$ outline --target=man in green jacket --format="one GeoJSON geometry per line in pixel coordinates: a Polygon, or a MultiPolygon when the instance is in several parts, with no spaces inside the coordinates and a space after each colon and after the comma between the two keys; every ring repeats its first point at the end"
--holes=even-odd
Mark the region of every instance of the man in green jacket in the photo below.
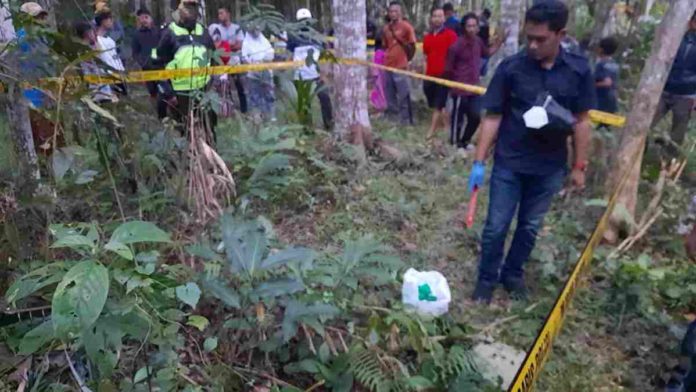
{"type": "Polygon", "coordinates": [[[179,20],[171,23],[162,31],[162,36],[157,49],[157,60],[162,64],[166,70],[191,69],[191,74],[186,76],[173,78],[161,83],[159,87],[162,94],[170,109],[171,116],[177,121],[183,123],[188,119],[188,114],[194,111],[199,114],[204,114],[198,117],[205,120],[212,134],[213,142],[215,138],[214,128],[217,118],[211,107],[201,107],[201,96],[209,84],[211,77],[207,74],[194,74],[193,69],[208,67],[211,63],[212,55],[215,50],[215,45],[206,28],[198,22],[199,14],[199,3],[195,0],[181,0],[178,10],[179,20]]]}

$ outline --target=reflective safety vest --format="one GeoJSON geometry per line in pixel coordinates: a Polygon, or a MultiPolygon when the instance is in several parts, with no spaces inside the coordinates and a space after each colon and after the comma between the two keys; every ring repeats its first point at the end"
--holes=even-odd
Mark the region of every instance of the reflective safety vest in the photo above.
{"type": "MultiPolygon", "coordinates": [[[[175,54],[173,59],[167,64],[166,69],[188,69],[206,67],[210,64],[210,57],[208,54],[208,50],[203,42],[204,28],[201,24],[196,24],[195,30],[191,32],[175,23],[170,23],[169,28],[174,34],[176,38],[175,54]]],[[[171,79],[172,87],[174,91],[187,91],[204,88],[210,79],[209,75],[192,76],[179,78],[171,79]]]]}

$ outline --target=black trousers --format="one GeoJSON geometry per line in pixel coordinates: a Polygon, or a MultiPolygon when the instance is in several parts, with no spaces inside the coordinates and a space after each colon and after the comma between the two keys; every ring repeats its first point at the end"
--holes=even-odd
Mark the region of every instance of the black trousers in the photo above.
{"type": "Polygon", "coordinates": [[[332,105],[330,95],[327,87],[321,79],[315,79],[316,87],[317,91],[317,95],[320,105],[323,124],[326,130],[330,130],[333,126],[333,120],[332,105]]]}
{"type": "Polygon", "coordinates": [[[248,110],[247,101],[241,74],[235,74],[233,80],[234,78],[234,84],[237,91],[238,96],[240,105],[240,113],[247,113],[248,110]]]}
{"type": "Polygon", "coordinates": [[[200,114],[200,118],[206,122],[211,132],[212,140],[206,137],[206,141],[213,146],[216,142],[216,135],[215,128],[217,124],[217,116],[214,110],[210,107],[201,107],[199,98],[192,98],[193,92],[176,92],[177,103],[175,107],[170,107],[170,117],[181,124],[180,133],[181,131],[182,136],[186,136],[186,130],[188,126],[187,120],[189,112],[193,109],[200,114]]]}
{"type": "Polygon", "coordinates": [[[481,121],[481,117],[479,105],[479,97],[475,96],[462,96],[452,95],[453,105],[451,116],[450,143],[465,149],[473,137],[481,121]],[[466,126],[462,134],[462,130],[465,120],[466,115],[466,126]]]}

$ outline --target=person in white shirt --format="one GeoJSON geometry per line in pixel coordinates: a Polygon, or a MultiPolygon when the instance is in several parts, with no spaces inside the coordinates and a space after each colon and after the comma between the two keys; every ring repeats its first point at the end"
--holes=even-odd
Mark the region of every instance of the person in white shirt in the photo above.
{"type": "MultiPolygon", "coordinates": [[[[275,121],[274,106],[274,89],[273,76],[271,70],[262,70],[264,71],[250,72],[246,76],[248,97],[252,110],[258,111],[263,116],[275,121]]],[[[257,25],[250,25],[249,30],[242,44],[241,54],[242,62],[249,64],[255,64],[273,61],[274,57],[274,51],[270,42],[260,31],[257,25]]]]}
{"type": "MultiPolygon", "coordinates": [[[[311,53],[314,63],[300,67],[295,72],[295,80],[306,81],[313,84],[319,100],[324,128],[329,131],[333,126],[333,118],[332,105],[328,89],[322,79],[317,65],[323,45],[319,40],[309,37],[311,32],[310,27],[306,25],[300,28],[300,34],[292,34],[288,37],[287,44],[287,49],[293,53],[293,61],[306,61],[307,56],[311,53]]],[[[297,21],[311,21],[312,17],[310,10],[306,8],[302,8],[297,11],[296,16],[297,21]]]]}
{"type": "MultiPolygon", "coordinates": [[[[112,38],[108,36],[109,31],[114,27],[114,20],[111,12],[107,7],[103,6],[96,10],[94,21],[95,22],[97,37],[97,47],[100,52],[99,59],[108,66],[110,73],[121,73],[126,71],[118,52],[116,44],[112,38]]],[[[121,95],[127,95],[127,89],[125,83],[119,83],[114,86],[114,90],[121,95]]]]}
{"type": "MultiPolygon", "coordinates": [[[[218,23],[211,24],[208,28],[210,36],[214,37],[216,32],[219,32],[220,39],[228,43],[231,51],[231,55],[227,65],[236,65],[241,62],[239,55],[245,35],[240,26],[231,22],[231,13],[227,7],[220,7],[218,10],[218,23]]],[[[247,100],[242,81],[242,74],[234,74],[233,80],[238,94],[240,113],[247,113],[247,100]]]]}

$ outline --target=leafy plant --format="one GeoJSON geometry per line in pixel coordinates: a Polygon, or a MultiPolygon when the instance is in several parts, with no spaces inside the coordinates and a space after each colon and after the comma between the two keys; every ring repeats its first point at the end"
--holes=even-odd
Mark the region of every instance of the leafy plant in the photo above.
{"type": "MultiPolygon", "coordinates": [[[[11,347],[20,354],[26,355],[55,348],[62,344],[73,353],[84,353],[93,366],[88,378],[93,381],[109,378],[119,367],[119,359],[126,344],[134,339],[141,346],[150,341],[160,348],[162,354],[171,353],[177,341],[178,322],[186,315],[179,311],[175,298],[195,308],[197,286],[193,281],[177,288],[177,277],[165,266],[158,263],[159,253],[152,245],[172,243],[169,235],[150,222],[132,221],[119,224],[105,242],[104,234],[96,224],[52,225],[50,230],[55,239],[50,248],[60,249],[62,253],[77,255],[77,261],[56,261],[34,269],[15,281],[5,294],[6,301],[20,308],[31,299],[34,303],[51,297],[50,314],[33,322],[34,328],[24,333],[11,347]]],[[[176,363],[164,361],[155,369],[151,369],[152,376],[164,382],[167,367],[176,363]],[[162,371],[161,377],[154,374],[162,371]]],[[[176,376],[172,373],[167,382],[176,382],[176,376]]],[[[126,376],[123,382],[127,384],[133,380],[126,376]]]]}

